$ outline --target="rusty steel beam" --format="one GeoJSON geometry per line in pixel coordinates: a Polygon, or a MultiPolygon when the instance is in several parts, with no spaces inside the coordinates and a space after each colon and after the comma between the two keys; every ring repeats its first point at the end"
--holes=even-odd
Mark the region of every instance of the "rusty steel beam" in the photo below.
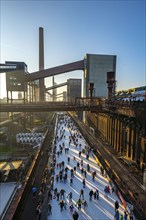
{"type": "Polygon", "coordinates": [[[80,61],[75,62],[54,67],[47,69],[34,72],[29,74],[25,76],[25,80],[26,82],[33,81],[39,79],[48,77],[64,73],[77,70],[84,70],[84,60],[80,60],[80,61]]]}

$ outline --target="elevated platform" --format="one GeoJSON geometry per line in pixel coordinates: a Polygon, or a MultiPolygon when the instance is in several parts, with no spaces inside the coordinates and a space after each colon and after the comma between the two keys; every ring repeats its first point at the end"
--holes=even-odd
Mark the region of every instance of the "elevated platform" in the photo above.
{"type": "Polygon", "coordinates": [[[66,102],[49,102],[47,103],[29,104],[2,104],[0,108],[0,112],[40,112],[57,111],[85,111],[98,110],[98,106],[81,105],[83,106],[73,104],[66,102]]]}

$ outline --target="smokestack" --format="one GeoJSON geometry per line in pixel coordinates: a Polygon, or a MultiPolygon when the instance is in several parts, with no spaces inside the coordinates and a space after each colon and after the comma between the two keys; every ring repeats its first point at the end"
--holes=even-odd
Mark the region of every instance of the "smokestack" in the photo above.
{"type": "MultiPolygon", "coordinates": [[[[43,32],[43,28],[41,27],[39,27],[39,71],[44,70],[44,41],[43,32]]],[[[40,92],[40,96],[39,100],[42,101],[44,101],[44,95],[45,91],[44,84],[44,79],[39,79],[39,86],[40,92]]]]}

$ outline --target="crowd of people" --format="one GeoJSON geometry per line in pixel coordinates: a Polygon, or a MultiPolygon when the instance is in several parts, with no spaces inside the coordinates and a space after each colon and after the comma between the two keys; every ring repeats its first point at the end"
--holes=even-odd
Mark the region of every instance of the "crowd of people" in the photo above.
{"type": "MultiPolygon", "coordinates": [[[[49,173],[51,176],[49,184],[47,188],[48,212],[48,218],[52,216],[55,211],[53,209],[52,202],[56,201],[58,206],[60,207],[60,212],[64,211],[69,210],[70,215],[73,220],[78,220],[80,217],[81,211],[87,212],[89,205],[92,201],[96,202],[100,201],[100,196],[101,190],[96,187],[90,188],[87,197],[88,180],[88,176],[90,176],[93,183],[98,180],[97,169],[90,164],[90,158],[93,154],[92,155],[92,150],[89,146],[85,145],[85,143],[82,136],[70,118],[66,114],[64,117],[58,118],[55,134],[54,140],[52,144],[51,161],[51,166],[45,170],[43,177],[41,189],[39,193],[39,202],[37,208],[37,213],[38,219],[41,219],[41,204],[43,203],[44,195],[44,191],[46,188],[47,174],[49,173]],[[82,183],[82,186],[78,192],[78,199],[77,197],[72,189],[74,185],[74,182],[78,177],[82,183]],[[66,189],[66,185],[69,185],[71,190],[68,192],[66,189]],[[70,135],[66,136],[66,128],[69,132],[70,135]],[[78,154],[73,153],[74,149],[78,154]],[[66,160],[63,160],[65,156],[66,160]]],[[[116,220],[128,220],[128,215],[126,211],[122,214],[119,210],[120,205],[118,201],[115,201],[115,213],[113,213],[113,217],[116,220]]],[[[114,191],[107,182],[102,192],[102,193],[107,200],[109,195],[114,192],[114,191]]],[[[106,177],[106,173],[102,166],[100,166],[99,169],[101,176],[106,177]]]]}

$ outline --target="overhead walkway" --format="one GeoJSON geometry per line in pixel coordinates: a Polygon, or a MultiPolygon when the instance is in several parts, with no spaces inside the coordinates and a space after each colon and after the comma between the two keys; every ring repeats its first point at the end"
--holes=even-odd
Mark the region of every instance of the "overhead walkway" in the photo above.
{"type": "Polygon", "coordinates": [[[80,60],[80,61],[75,62],[63,65],[58,66],[56,67],[50,68],[43,70],[34,72],[25,76],[26,83],[27,82],[33,81],[35,80],[44,78],[48,77],[53,76],[64,73],[77,70],[84,70],[84,60],[80,60]]]}
{"type": "Polygon", "coordinates": [[[1,112],[41,112],[58,111],[89,111],[94,110],[98,111],[98,108],[100,108],[100,99],[96,98],[92,102],[90,98],[80,98],[77,100],[73,100],[73,102],[44,102],[24,104],[19,104],[15,103],[9,104],[1,104],[0,111],[1,112]]]}

